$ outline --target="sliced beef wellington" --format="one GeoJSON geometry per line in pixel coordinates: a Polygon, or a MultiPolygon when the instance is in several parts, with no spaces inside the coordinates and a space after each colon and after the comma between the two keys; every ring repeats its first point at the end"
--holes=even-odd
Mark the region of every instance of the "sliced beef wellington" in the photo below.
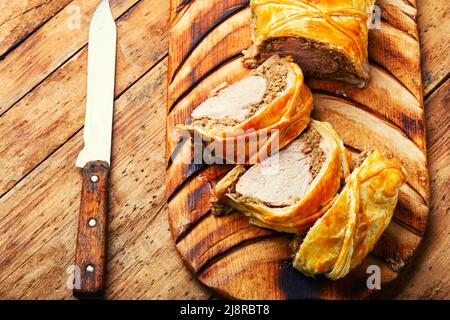
{"type": "Polygon", "coordinates": [[[283,149],[251,167],[237,166],[216,185],[215,192],[216,201],[214,206],[216,213],[225,213],[231,209],[235,209],[250,217],[250,222],[259,226],[274,229],[278,231],[293,233],[301,233],[305,231],[322,215],[332,202],[340,187],[342,182],[349,173],[349,164],[347,152],[342,142],[334,130],[328,123],[311,120],[310,125],[302,134],[283,149]]]}
{"type": "Polygon", "coordinates": [[[213,91],[209,98],[192,111],[192,124],[179,126],[178,129],[187,129],[196,140],[206,141],[210,149],[214,150],[214,156],[235,164],[256,163],[284,146],[296,137],[305,129],[309,122],[313,103],[312,95],[309,89],[305,86],[302,72],[298,65],[290,61],[274,55],[243,79],[233,84],[223,86],[213,91]]]}
{"type": "Polygon", "coordinates": [[[300,66],[307,77],[343,81],[362,88],[367,84],[369,77],[368,50],[368,23],[371,19],[375,0],[336,0],[332,1],[310,0],[251,0],[252,22],[251,27],[253,46],[244,52],[247,66],[254,67],[275,53],[284,56],[291,56],[300,66]]]}
{"type": "Polygon", "coordinates": [[[404,172],[400,165],[381,156],[379,152],[375,151],[369,155],[361,165],[353,171],[344,188],[327,212],[314,225],[308,232],[295,256],[293,266],[306,275],[313,276],[324,273],[329,278],[335,280],[342,278],[354,268],[359,265],[372,249],[390,222],[398,199],[398,190],[405,180],[404,172]]]}

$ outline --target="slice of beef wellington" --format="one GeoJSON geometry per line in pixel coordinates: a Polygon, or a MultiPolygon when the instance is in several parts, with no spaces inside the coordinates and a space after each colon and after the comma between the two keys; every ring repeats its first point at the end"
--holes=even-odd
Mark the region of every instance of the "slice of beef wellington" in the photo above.
{"type": "Polygon", "coordinates": [[[344,188],[327,212],[313,226],[308,232],[295,256],[293,266],[306,275],[313,276],[324,273],[329,278],[335,280],[342,278],[362,262],[367,255],[372,250],[391,220],[398,198],[398,190],[405,180],[404,171],[399,164],[385,158],[376,151],[369,155],[361,165],[353,171],[344,188]]]}
{"type": "Polygon", "coordinates": [[[278,231],[293,233],[301,233],[305,231],[329,208],[343,181],[349,174],[349,165],[348,154],[341,140],[333,129],[328,123],[311,120],[310,125],[302,134],[283,149],[260,162],[250,167],[242,165],[237,166],[216,185],[214,209],[216,213],[225,213],[231,209],[235,209],[250,217],[250,222],[259,226],[274,229],[278,231]]]}
{"type": "Polygon", "coordinates": [[[375,0],[337,0],[331,1],[309,0],[251,0],[252,16],[251,30],[253,46],[244,52],[246,64],[250,67],[254,67],[275,53],[284,56],[291,56],[300,66],[307,77],[343,81],[362,88],[367,84],[369,77],[368,50],[368,21],[371,21],[375,0]]]}
{"type": "Polygon", "coordinates": [[[227,163],[243,164],[256,163],[286,145],[301,133],[309,123],[313,102],[312,95],[309,89],[305,86],[302,72],[298,65],[286,59],[282,59],[274,55],[243,79],[231,85],[226,84],[212,92],[209,97],[194,110],[191,115],[192,121],[191,125],[179,125],[176,129],[187,129],[197,142],[198,138],[213,151],[216,158],[225,159],[227,163]]]}

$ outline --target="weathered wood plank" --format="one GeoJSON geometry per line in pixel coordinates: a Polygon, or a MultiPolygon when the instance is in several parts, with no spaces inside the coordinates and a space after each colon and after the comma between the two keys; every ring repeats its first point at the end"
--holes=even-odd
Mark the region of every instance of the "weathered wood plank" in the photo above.
{"type": "Polygon", "coordinates": [[[382,260],[394,270],[400,272],[410,261],[413,257],[415,251],[422,240],[422,238],[401,225],[393,219],[387,228],[371,253],[372,254],[382,260]]]}
{"type": "MultiPolygon", "coordinates": [[[[108,261],[107,267],[108,275],[107,295],[111,297],[132,298],[168,298],[173,295],[193,299],[207,298],[210,294],[196,284],[177,256],[168,226],[165,201],[164,178],[164,130],[163,126],[165,115],[164,105],[167,58],[122,95],[115,105],[114,140],[113,144],[110,201],[108,261]],[[164,285],[160,282],[163,277],[171,278],[164,285]]],[[[2,222],[0,245],[2,252],[0,264],[0,297],[5,298],[70,298],[71,291],[66,288],[66,268],[74,263],[76,224],[79,206],[81,175],[79,170],[66,164],[73,163],[82,145],[81,131],[18,184],[15,188],[0,200],[2,222]],[[22,237],[16,237],[18,231],[22,237]]]]}
{"type": "Polygon", "coordinates": [[[222,256],[213,264],[209,265],[200,272],[199,279],[217,293],[225,297],[251,299],[309,299],[313,298],[332,299],[350,299],[355,297],[366,298],[378,292],[367,290],[366,284],[367,274],[366,270],[369,265],[378,265],[381,270],[382,283],[390,282],[397,277],[397,273],[372,256],[368,256],[363,263],[348,276],[345,281],[327,281],[322,277],[314,278],[298,277],[298,271],[293,268],[290,262],[291,250],[289,246],[290,240],[284,236],[280,236],[249,243],[238,247],[226,255],[222,256]]]}
{"type": "MultiPolygon", "coordinates": [[[[2,114],[61,65],[87,43],[89,22],[95,9],[99,2],[95,0],[74,0],[71,5],[65,8],[32,35],[15,50],[5,57],[0,63],[0,82],[2,89],[0,97],[0,114],[2,114]]],[[[139,0],[110,0],[113,16],[117,18],[133,6],[139,0]]]]}
{"type": "MultiPolygon", "coordinates": [[[[374,29],[369,32],[369,55],[371,59],[388,70],[397,80],[399,85],[403,86],[409,90],[419,103],[422,104],[422,80],[420,76],[420,58],[419,54],[420,48],[418,39],[386,23],[380,22],[380,29],[374,29]],[[411,74],[418,74],[414,77],[411,77],[411,74]]],[[[415,26],[414,30],[417,30],[417,26],[415,26]]]]}
{"type": "Polygon", "coordinates": [[[450,232],[449,228],[450,200],[450,160],[448,148],[450,144],[450,114],[448,108],[450,104],[450,80],[448,80],[426,100],[429,156],[431,185],[431,210],[426,233],[422,244],[417,252],[414,263],[385,296],[401,299],[450,299],[450,276],[448,270],[450,251],[450,232]]]}
{"type": "Polygon", "coordinates": [[[49,19],[71,2],[72,0],[49,1],[47,0],[17,0],[15,1],[2,1],[0,4],[0,60],[4,59],[5,56],[23,41],[33,32],[49,19]]]}
{"type": "MultiPolygon", "coordinates": [[[[84,122],[87,70],[87,48],[84,48],[25,97],[0,119],[0,195],[5,193],[36,166],[81,128],[84,122]]],[[[117,54],[115,95],[118,96],[167,53],[167,25],[168,3],[161,4],[156,0],[147,0],[138,4],[131,13],[121,18],[118,23],[118,50],[117,54]]]]}
{"type": "Polygon", "coordinates": [[[169,17],[171,22],[175,19],[177,14],[182,11],[185,7],[187,7],[190,1],[191,0],[177,0],[173,1],[170,1],[170,12],[169,17]]]}
{"type": "MultiPolygon", "coordinates": [[[[426,145],[424,119],[425,117],[422,102],[422,97],[420,93],[416,98],[407,88],[388,72],[376,65],[371,65],[370,73],[371,80],[367,88],[363,89],[354,88],[341,83],[311,80],[308,83],[310,87],[318,91],[326,92],[332,95],[337,95],[356,102],[364,108],[390,122],[398,127],[413,141],[418,145],[422,152],[426,152],[426,145]]],[[[420,68],[416,68],[418,73],[420,68]]]]}
{"type": "Polygon", "coordinates": [[[257,227],[248,223],[248,219],[238,212],[234,212],[236,213],[218,217],[210,213],[196,225],[193,230],[186,235],[177,245],[177,247],[184,261],[190,270],[197,272],[211,261],[227,253],[234,248],[254,240],[264,238],[275,233],[271,230],[257,227]],[[204,232],[207,230],[213,230],[213,232],[204,232]]]}
{"type": "Polygon", "coordinates": [[[416,231],[418,234],[423,235],[426,227],[429,211],[428,205],[425,201],[410,185],[404,184],[399,191],[399,204],[396,209],[394,213],[394,218],[416,231]]]}
{"type": "Polygon", "coordinates": [[[206,3],[206,7],[201,1],[194,1],[191,8],[183,15],[180,18],[170,31],[171,36],[171,40],[169,44],[169,51],[173,53],[169,57],[169,66],[168,81],[171,82],[173,75],[190,52],[200,43],[200,39],[204,37],[217,25],[246,6],[250,0],[224,0],[219,2],[210,1],[206,3]]]}
{"type": "Polygon", "coordinates": [[[398,29],[411,35],[413,38],[418,39],[418,33],[417,26],[415,21],[417,16],[417,9],[415,5],[409,4],[404,1],[400,0],[377,0],[376,5],[380,7],[381,18],[388,23],[398,29]]]}
{"type": "Polygon", "coordinates": [[[210,201],[215,183],[217,181],[227,173],[232,168],[225,166],[211,166],[195,177],[190,180],[179,192],[178,197],[180,197],[181,201],[168,201],[168,211],[171,229],[174,240],[177,242],[183,234],[187,231],[212,208],[211,201],[210,201]]]}
{"type": "Polygon", "coordinates": [[[205,284],[219,294],[223,296],[231,298],[256,299],[281,299],[286,296],[279,286],[279,278],[280,262],[290,259],[291,251],[289,248],[289,240],[281,236],[241,246],[218,259],[215,263],[210,265],[199,274],[199,279],[205,284]],[[256,288],[250,291],[249,288],[256,288]]]}
{"type": "Polygon", "coordinates": [[[426,96],[436,88],[449,73],[450,59],[450,43],[448,39],[448,30],[450,30],[450,20],[448,17],[449,13],[448,0],[422,0],[418,2],[418,17],[419,33],[421,41],[422,68],[423,80],[424,96],[426,96]]]}
{"type": "Polygon", "coordinates": [[[386,266],[384,262],[373,255],[369,254],[364,260],[361,265],[356,268],[347,276],[345,280],[343,279],[336,281],[328,281],[321,292],[321,299],[356,299],[367,299],[372,297],[376,297],[385,290],[385,284],[390,284],[398,277],[398,273],[392,270],[390,267],[386,266]],[[367,279],[369,275],[367,271],[369,266],[376,266],[380,268],[381,281],[381,290],[369,290],[367,287],[367,279]]]}
{"type": "MultiPolygon", "coordinates": [[[[109,265],[121,264],[128,267],[120,274],[111,270],[112,278],[107,291],[109,299],[176,299],[208,299],[213,295],[207,289],[200,285],[191,273],[184,266],[174,246],[167,221],[166,209],[160,210],[152,223],[144,228],[140,227],[139,220],[133,227],[142,229],[142,235],[133,243],[127,245],[113,258],[109,265]]],[[[162,167],[158,167],[160,176],[163,177],[162,167]]],[[[129,238],[124,233],[121,237],[129,238]]],[[[126,233],[133,229],[127,229],[126,233]]]]}

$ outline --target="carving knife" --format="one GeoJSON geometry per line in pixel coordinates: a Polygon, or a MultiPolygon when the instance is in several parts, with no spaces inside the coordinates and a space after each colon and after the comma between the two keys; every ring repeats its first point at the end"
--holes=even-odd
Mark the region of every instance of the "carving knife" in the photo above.
{"type": "Polygon", "coordinates": [[[75,277],[74,296],[78,298],[91,297],[100,297],[104,294],[105,282],[105,255],[106,227],[108,204],[108,185],[110,165],[114,94],[114,87],[117,31],[108,0],[102,0],[96,9],[91,20],[89,32],[87,90],[85,122],[83,134],[84,140],[84,147],[76,161],[76,166],[82,168],[83,178],[77,238],[75,262],[79,277],[75,277]]]}

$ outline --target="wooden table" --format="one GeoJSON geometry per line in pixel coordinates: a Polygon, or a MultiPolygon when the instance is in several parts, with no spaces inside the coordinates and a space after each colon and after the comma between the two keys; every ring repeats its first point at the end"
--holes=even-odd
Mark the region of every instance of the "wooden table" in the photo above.
{"type": "MultiPolygon", "coordinates": [[[[82,128],[84,123],[88,24],[98,0],[17,0],[0,3],[0,272],[0,299],[71,299],[71,292],[66,285],[73,262],[81,182],[80,170],[74,167],[75,158],[82,146],[82,128]]],[[[214,295],[196,281],[182,263],[174,247],[169,230],[165,197],[165,169],[164,162],[165,114],[168,24],[168,1],[152,0],[110,0],[118,26],[118,46],[114,134],[112,162],[108,260],[107,297],[113,299],[211,299],[214,295]]],[[[450,159],[448,148],[450,141],[449,88],[450,54],[448,38],[450,7],[447,0],[418,0],[428,135],[428,144],[432,197],[430,220],[424,241],[410,267],[399,279],[382,293],[383,298],[417,299],[450,299],[450,241],[449,237],[450,177],[450,159]]]]}

